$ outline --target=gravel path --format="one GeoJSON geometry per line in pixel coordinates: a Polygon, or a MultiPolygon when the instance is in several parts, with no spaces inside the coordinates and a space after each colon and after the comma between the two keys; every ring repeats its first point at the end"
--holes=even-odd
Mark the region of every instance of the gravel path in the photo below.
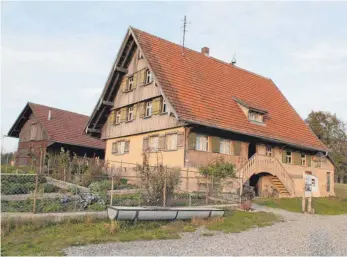
{"type": "Polygon", "coordinates": [[[85,246],[71,247],[65,250],[66,255],[143,255],[210,255],[347,255],[347,215],[329,216],[325,216],[290,213],[282,210],[278,210],[259,206],[255,207],[260,210],[274,212],[283,216],[286,222],[281,222],[269,227],[257,228],[240,233],[227,234],[218,232],[210,231],[215,234],[210,237],[202,236],[202,230],[199,230],[194,233],[187,233],[182,236],[182,239],[174,240],[139,241],[119,243],[111,243],[85,246]]]}

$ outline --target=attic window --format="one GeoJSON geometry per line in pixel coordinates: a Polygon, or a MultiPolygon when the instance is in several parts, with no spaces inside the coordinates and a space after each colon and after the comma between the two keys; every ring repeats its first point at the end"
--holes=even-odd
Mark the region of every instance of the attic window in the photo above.
{"type": "Polygon", "coordinates": [[[152,75],[149,69],[147,69],[146,72],[146,80],[145,84],[148,84],[152,82],[152,75]]]}
{"type": "Polygon", "coordinates": [[[134,84],[134,77],[132,76],[133,77],[129,77],[128,84],[128,91],[129,91],[133,90],[134,84]]]}
{"type": "Polygon", "coordinates": [[[263,123],[264,119],[263,118],[263,114],[259,113],[260,112],[252,111],[250,110],[248,114],[248,119],[251,121],[262,123],[263,123]]]}
{"type": "Polygon", "coordinates": [[[138,53],[138,58],[139,60],[144,58],[140,50],[138,53]]]}

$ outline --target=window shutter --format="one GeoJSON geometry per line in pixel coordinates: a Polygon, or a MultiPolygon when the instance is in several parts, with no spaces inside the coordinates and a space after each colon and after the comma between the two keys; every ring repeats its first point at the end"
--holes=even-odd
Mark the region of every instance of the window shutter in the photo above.
{"type": "Polygon", "coordinates": [[[217,153],[221,152],[220,151],[220,138],[218,137],[213,136],[212,138],[211,136],[212,146],[212,152],[217,153]]]}
{"type": "Polygon", "coordinates": [[[134,90],[137,86],[137,83],[138,73],[134,73],[133,78],[133,88],[134,90]]]}
{"type": "Polygon", "coordinates": [[[311,167],[312,156],[310,155],[306,155],[307,166],[310,167],[311,167]]]}
{"type": "Polygon", "coordinates": [[[112,154],[116,154],[117,150],[117,143],[115,142],[113,143],[112,144],[112,154]]]}
{"type": "Polygon", "coordinates": [[[157,97],[159,98],[155,98],[152,102],[152,113],[153,115],[158,114],[160,113],[161,99],[161,97],[157,97]]]}
{"type": "Polygon", "coordinates": [[[158,141],[159,139],[158,150],[161,151],[166,150],[166,135],[160,135],[158,141]]]}
{"type": "Polygon", "coordinates": [[[109,122],[110,124],[114,124],[115,110],[112,110],[109,115],[109,122]]]}
{"type": "Polygon", "coordinates": [[[138,104],[134,104],[133,107],[133,119],[135,120],[137,116],[137,108],[138,104]]]}
{"type": "Polygon", "coordinates": [[[196,133],[192,132],[189,134],[188,143],[188,149],[195,150],[196,148],[196,133]]]}
{"type": "Polygon", "coordinates": [[[148,142],[149,138],[148,137],[144,137],[143,140],[143,150],[144,152],[147,151],[148,147],[148,142]]]}
{"type": "Polygon", "coordinates": [[[181,132],[177,134],[177,145],[178,149],[180,147],[184,147],[184,134],[185,133],[181,132]]]}
{"type": "Polygon", "coordinates": [[[139,102],[139,117],[142,118],[145,116],[145,102],[141,102],[140,104],[139,102]]]}
{"type": "Polygon", "coordinates": [[[234,155],[236,156],[240,156],[241,150],[241,142],[239,141],[234,141],[234,155]]]}
{"type": "Polygon", "coordinates": [[[286,163],[286,150],[284,149],[282,149],[282,162],[285,163],[286,163]]]}
{"type": "Polygon", "coordinates": [[[130,140],[126,140],[128,141],[125,141],[124,152],[125,153],[129,153],[130,145],[130,140]]]}
{"type": "Polygon", "coordinates": [[[146,74],[146,69],[142,69],[139,73],[139,84],[141,85],[145,84],[146,74]]]}
{"type": "Polygon", "coordinates": [[[301,153],[299,152],[294,152],[293,154],[294,160],[294,164],[297,165],[301,165],[301,153]]]}
{"type": "Polygon", "coordinates": [[[122,92],[126,92],[127,90],[128,77],[123,77],[121,84],[121,87],[120,85],[122,92]]]}
{"type": "Polygon", "coordinates": [[[121,112],[120,122],[125,122],[127,118],[127,108],[123,108],[122,107],[121,112]]]}

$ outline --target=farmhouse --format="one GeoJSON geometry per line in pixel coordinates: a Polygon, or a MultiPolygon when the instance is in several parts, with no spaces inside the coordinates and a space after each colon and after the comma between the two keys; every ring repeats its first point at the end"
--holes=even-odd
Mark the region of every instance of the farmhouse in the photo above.
{"type": "MultiPolygon", "coordinates": [[[[221,157],[234,164],[243,184],[254,186],[259,195],[269,195],[276,191],[280,197],[303,196],[305,174],[313,175],[313,196],[334,196],[333,187],[334,167],[327,156],[328,149],[312,132],[277,87],[272,80],[240,68],[212,57],[209,53],[209,48],[203,47],[200,52],[189,49],[134,28],[129,27],[105,86],[85,129],[85,133],[106,141],[106,151],[105,158],[107,162],[141,163],[144,151],[160,153],[160,161],[166,165],[192,169],[196,169],[217,157],[221,157]]],[[[199,190],[200,184],[196,183],[195,189],[199,190]]]]}
{"type": "Polygon", "coordinates": [[[49,153],[60,152],[62,147],[67,150],[80,156],[95,157],[104,158],[104,142],[88,136],[83,133],[84,129],[89,117],[84,115],[46,106],[28,102],[16,120],[14,124],[8,133],[9,136],[19,138],[18,148],[15,160],[16,165],[38,165],[40,159],[41,153],[49,153]]]}

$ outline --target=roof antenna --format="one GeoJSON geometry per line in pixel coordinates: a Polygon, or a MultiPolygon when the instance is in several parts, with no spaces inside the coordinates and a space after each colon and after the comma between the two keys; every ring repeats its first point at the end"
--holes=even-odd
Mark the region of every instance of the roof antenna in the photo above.
{"type": "Polygon", "coordinates": [[[236,64],[236,54],[234,53],[231,63],[233,66],[236,64]]]}
{"type": "Polygon", "coordinates": [[[184,55],[185,41],[185,35],[187,31],[187,18],[185,14],[184,16],[183,25],[182,30],[183,28],[183,35],[182,50],[182,55],[184,55]]]}

